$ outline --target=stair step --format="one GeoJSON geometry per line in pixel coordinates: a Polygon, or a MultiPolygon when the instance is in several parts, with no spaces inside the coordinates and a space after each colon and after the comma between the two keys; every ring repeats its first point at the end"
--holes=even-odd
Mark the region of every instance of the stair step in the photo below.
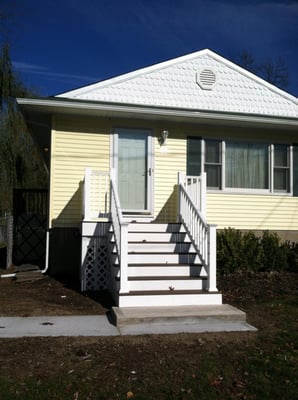
{"type": "Polygon", "coordinates": [[[182,253],[178,254],[172,253],[148,253],[150,252],[143,253],[140,252],[136,253],[128,253],[128,264],[137,264],[141,263],[150,264],[171,264],[175,263],[176,264],[183,263],[183,264],[187,263],[192,264],[196,263],[200,263],[199,257],[194,253],[182,253]]]}
{"type": "Polygon", "coordinates": [[[184,306],[207,305],[222,305],[222,294],[217,292],[212,293],[210,292],[197,290],[179,291],[178,290],[172,291],[168,290],[166,291],[146,291],[140,292],[138,291],[120,294],[119,297],[119,307],[158,307],[162,306],[166,307],[175,306],[184,306]]]}
{"type": "Polygon", "coordinates": [[[168,291],[173,292],[177,290],[187,291],[192,290],[203,290],[203,279],[196,277],[189,278],[183,277],[147,277],[137,278],[131,277],[128,279],[129,283],[129,287],[131,292],[138,291],[136,292],[149,291],[168,291]]]}
{"type": "Polygon", "coordinates": [[[29,270],[27,271],[21,271],[16,273],[16,279],[18,282],[31,281],[39,280],[44,278],[45,277],[42,273],[41,270],[29,270]]]}
{"type": "Polygon", "coordinates": [[[176,233],[160,232],[128,232],[128,241],[131,242],[153,242],[160,243],[158,242],[165,243],[186,242],[190,243],[190,242],[185,232],[176,233]]]}
{"type": "Polygon", "coordinates": [[[207,319],[214,318],[217,320],[228,321],[245,321],[246,317],[245,312],[227,304],[224,304],[216,306],[192,306],[170,307],[139,307],[123,308],[113,307],[111,311],[115,314],[117,327],[128,325],[143,324],[147,322],[154,323],[177,322],[177,318],[181,322],[187,323],[202,322],[207,319]]]}
{"type": "Polygon", "coordinates": [[[128,267],[128,277],[159,276],[161,275],[166,276],[177,276],[181,277],[185,276],[187,277],[192,276],[190,277],[197,276],[205,276],[206,274],[205,269],[201,265],[179,264],[164,264],[166,265],[160,264],[159,265],[153,264],[143,264],[133,265],[129,264],[128,267]]]}
{"type": "Polygon", "coordinates": [[[221,332],[256,331],[257,329],[247,323],[245,319],[245,313],[227,304],[217,305],[182,306],[152,307],[148,306],[142,307],[112,307],[112,316],[115,324],[122,334],[139,335],[147,333],[156,334],[192,333],[207,332],[221,332]]]}
{"type": "Polygon", "coordinates": [[[131,232],[159,232],[172,233],[185,232],[185,229],[182,224],[176,223],[163,224],[157,223],[130,223],[128,231],[131,232]]]}
{"type": "Polygon", "coordinates": [[[171,275],[173,276],[160,276],[152,277],[148,276],[140,277],[128,277],[128,280],[133,281],[138,281],[151,280],[155,281],[164,280],[170,281],[168,280],[177,280],[181,281],[194,280],[199,280],[206,279],[206,277],[200,278],[202,277],[197,276],[193,277],[185,276],[177,276],[171,275]]]}
{"type": "Polygon", "coordinates": [[[129,242],[128,245],[128,252],[137,252],[164,253],[171,252],[180,253],[193,252],[195,251],[193,245],[190,243],[167,243],[145,242],[141,242],[143,243],[135,242],[129,242]]]}

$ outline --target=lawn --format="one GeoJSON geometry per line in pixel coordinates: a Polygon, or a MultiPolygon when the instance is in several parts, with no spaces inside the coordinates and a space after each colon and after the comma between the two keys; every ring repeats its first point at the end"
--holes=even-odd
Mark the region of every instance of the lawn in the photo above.
{"type": "MultiPolygon", "coordinates": [[[[277,400],[298,398],[298,368],[297,345],[298,341],[297,310],[298,274],[275,274],[238,274],[220,278],[219,286],[223,293],[224,301],[246,311],[248,322],[257,327],[259,332],[210,334],[192,334],[86,338],[40,338],[0,339],[0,400],[59,399],[81,400],[96,399],[197,399],[236,399],[277,400]]],[[[72,301],[74,309],[83,312],[83,307],[104,311],[104,307],[95,299],[81,295],[47,277],[45,280],[32,283],[5,283],[9,293],[32,292],[43,285],[50,285],[53,308],[60,313],[71,313],[72,301]],[[68,296],[72,299],[68,304],[62,303],[68,296]]],[[[0,315],[6,313],[3,307],[7,300],[2,301],[4,296],[0,295],[0,315]]],[[[21,307],[23,313],[32,314],[32,310],[21,307]]],[[[14,315],[12,305],[8,315],[14,315]]]]}

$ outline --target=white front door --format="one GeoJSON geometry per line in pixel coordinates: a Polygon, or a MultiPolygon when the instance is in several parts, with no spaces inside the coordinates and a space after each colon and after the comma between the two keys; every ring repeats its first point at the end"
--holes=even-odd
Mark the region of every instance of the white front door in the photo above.
{"type": "Polygon", "coordinates": [[[150,131],[133,129],[117,129],[115,134],[116,138],[116,161],[118,173],[118,189],[122,211],[128,213],[151,213],[151,198],[152,175],[151,146],[152,144],[150,131]]]}

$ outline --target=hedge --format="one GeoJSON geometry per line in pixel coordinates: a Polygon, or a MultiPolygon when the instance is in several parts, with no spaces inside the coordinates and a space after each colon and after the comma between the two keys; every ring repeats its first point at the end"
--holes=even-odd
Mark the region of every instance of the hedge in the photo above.
{"type": "Polygon", "coordinates": [[[298,243],[286,241],[282,242],[279,237],[275,232],[264,231],[262,236],[258,236],[251,231],[246,232],[242,232],[236,229],[228,228],[217,232],[217,270],[219,274],[223,275],[231,273],[244,271],[261,272],[285,271],[292,272],[298,272],[298,243]]]}

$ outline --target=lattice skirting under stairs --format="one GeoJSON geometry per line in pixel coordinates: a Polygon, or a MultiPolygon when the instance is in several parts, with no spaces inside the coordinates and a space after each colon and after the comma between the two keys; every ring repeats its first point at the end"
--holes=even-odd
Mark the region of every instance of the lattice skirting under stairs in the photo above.
{"type": "Polygon", "coordinates": [[[107,242],[105,237],[82,237],[82,250],[81,291],[95,291],[106,290],[108,287],[108,251],[107,242]]]}

